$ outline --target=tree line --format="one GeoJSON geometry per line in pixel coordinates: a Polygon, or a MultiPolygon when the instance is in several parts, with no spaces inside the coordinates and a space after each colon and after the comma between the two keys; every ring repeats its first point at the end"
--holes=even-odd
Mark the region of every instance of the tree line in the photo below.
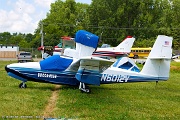
{"type": "Polygon", "coordinates": [[[68,0],[64,1],[60,0],[56,0],[55,2],[51,4],[51,8],[47,14],[45,19],[40,20],[37,28],[34,32],[34,34],[12,33],[12,34],[8,32],[0,33],[0,44],[15,44],[25,48],[29,47],[38,48],[41,44],[41,32],[43,29],[44,41],[44,45],[50,46],[54,46],[58,44],[62,36],[69,36],[73,37],[78,30],[83,29],[93,33],[99,36],[101,40],[99,46],[104,43],[109,44],[112,46],[117,46],[125,37],[130,35],[136,38],[135,45],[134,43],[133,47],[151,47],[156,39],[157,35],[167,35],[173,37],[173,49],[178,50],[180,49],[180,34],[179,30],[180,24],[180,13],[179,15],[180,7],[180,0],[92,0],[92,2],[89,6],[89,4],[76,3],[75,0],[68,0]]]}

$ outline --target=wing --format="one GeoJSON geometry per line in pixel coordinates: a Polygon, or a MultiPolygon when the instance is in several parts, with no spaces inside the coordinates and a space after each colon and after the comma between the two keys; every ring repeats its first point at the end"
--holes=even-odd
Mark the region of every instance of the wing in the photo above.
{"type": "Polygon", "coordinates": [[[100,74],[105,70],[110,67],[113,63],[113,61],[101,58],[95,57],[86,57],[79,59],[79,60],[72,64],[69,68],[69,70],[78,72],[76,74],[76,79],[81,82],[89,84],[100,85],[100,76],[101,78],[100,74]]]}
{"type": "Polygon", "coordinates": [[[71,64],[71,66],[67,69],[71,71],[77,72],[79,68],[90,70],[99,71],[97,72],[102,73],[104,71],[114,63],[114,61],[101,58],[97,57],[86,57],[82,58],[71,64]]]}

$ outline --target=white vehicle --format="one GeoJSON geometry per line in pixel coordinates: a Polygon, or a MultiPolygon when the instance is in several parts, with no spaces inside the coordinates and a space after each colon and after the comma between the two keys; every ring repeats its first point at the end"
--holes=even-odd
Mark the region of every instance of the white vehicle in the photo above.
{"type": "Polygon", "coordinates": [[[32,60],[32,56],[30,52],[20,52],[17,56],[18,62],[31,62],[32,60]]]}
{"type": "Polygon", "coordinates": [[[179,55],[172,54],[172,59],[178,59],[179,57],[179,55]]]}

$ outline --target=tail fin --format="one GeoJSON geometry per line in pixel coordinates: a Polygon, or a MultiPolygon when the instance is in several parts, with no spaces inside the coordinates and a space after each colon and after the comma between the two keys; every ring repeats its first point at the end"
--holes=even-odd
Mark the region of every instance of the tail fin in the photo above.
{"type": "Polygon", "coordinates": [[[122,52],[129,53],[131,51],[131,47],[132,47],[135,40],[136,39],[130,36],[127,36],[125,40],[123,41],[116,47],[115,48],[116,51],[121,51],[122,52]]]}
{"type": "Polygon", "coordinates": [[[172,41],[173,39],[174,38],[163,35],[159,35],[156,40],[150,53],[142,70],[141,73],[154,76],[154,77],[158,77],[160,79],[164,79],[164,80],[169,78],[170,65],[172,53],[172,41]]]}

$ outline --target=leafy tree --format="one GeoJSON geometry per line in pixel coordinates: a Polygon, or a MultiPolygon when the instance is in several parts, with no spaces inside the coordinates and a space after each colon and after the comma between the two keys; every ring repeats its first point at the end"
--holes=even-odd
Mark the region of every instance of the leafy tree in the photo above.
{"type": "Polygon", "coordinates": [[[52,2],[50,11],[47,15],[47,18],[40,21],[38,29],[36,30],[36,34],[38,34],[39,33],[43,26],[44,40],[44,45],[51,45],[53,46],[58,44],[59,43],[59,39],[63,36],[69,36],[74,37],[75,34],[77,30],[82,29],[83,29],[86,24],[88,20],[88,18],[86,14],[87,8],[88,10],[88,5],[86,4],[76,3],[75,0],[67,0],[64,2],[60,0],[58,0],[53,3],[52,2]]]}
{"type": "Polygon", "coordinates": [[[18,45],[21,40],[23,40],[23,37],[21,35],[17,35],[15,36],[11,36],[10,41],[11,44],[18,45]]]}
{"type": "Polygon", "coordinates": [[[22,39],[19,43],[19,47],[24,48],[30,48],[30,46],[27,42],[27,41],[24,40],[26,39],[22,39]]]}
{"type": "Polygon", "coordinates": [[[41,46],[41,38],[40,34],[35,34],[35,38],[31,40],[33,41],[30,42],[30,47],[35,48],[37,48],[41,46]]]}
{"type": "Polygon", "coordinates": [[[34,40],[35,36],[33,34],[29,33],[25,35],[25,41],[29,43],[30,42],[32,41],[33,38],[34,40]]]}
{"type": "Polygon", "coordinates": [[[4,44],[8,45],[10,43],[9,38],[10,40],[11,36],[10,32],[2,32],[4,33],[0,33],[0,44],[4,44]]]}
{"type": "Polygon", "coordinates": [[[93,33],[99,36],[102,42],[99,44],[106,43],[112,46],[117,46],[126,36],[130,35],[135,37],[136,39],[134,47],[152,47],[157,35],[162,34],[174,37],[173,38],[173,49],[180,49],[180,35],[179,31],[180,15],[179,13],[180,9],[180,0],[92,0],[92,2],[89,6],[88,4],[76,3],[75,0],[56,0],[54,4],[52,2],[50,10],[47,14],[47,17],[39,22],[38,28],[35,30],[34,34],[29,34],[15,33],[11,34],[8,32],[0,33],[0,44],[18,44],[25,47],[26,46],[38,48],[41,44],[41,30],[43,30],[44,40],[44,45],[51,45],[53,46],[59,44],[59,39],[63,36],[69,36],[74,37],[75,33],[80,29],[84,29],[93,33]]]}

